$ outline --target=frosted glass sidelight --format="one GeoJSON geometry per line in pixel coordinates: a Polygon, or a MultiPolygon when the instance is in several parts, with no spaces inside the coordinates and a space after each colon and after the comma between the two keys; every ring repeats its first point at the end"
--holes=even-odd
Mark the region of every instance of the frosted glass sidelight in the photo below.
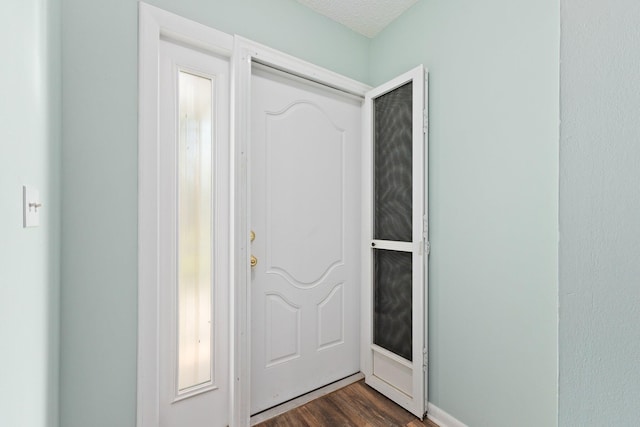
{"type": "Polygon", "coordinates": [[[412,172],[412,110],[412,81],[380,96],[374,100],[374,239],[412,242],[412,172]]]}
{"type": "Polygon", "coordinates": [[[212,198],[213,84],[211,79],[180,71],[179,75],[178,136],[178,296],[177,312],[178,334],[178,390],[182,391],[212,381],[212,337],[212,286],[213,282],[212,261],[212,198]]]}
{"type": "Polygon", "coordinates": [[[384,250],[374,250],[374,285],[373,342],[377,345],[386,349],[410,361],[412,361],[412,254],[408,252],[400,252],[384,250]]]}

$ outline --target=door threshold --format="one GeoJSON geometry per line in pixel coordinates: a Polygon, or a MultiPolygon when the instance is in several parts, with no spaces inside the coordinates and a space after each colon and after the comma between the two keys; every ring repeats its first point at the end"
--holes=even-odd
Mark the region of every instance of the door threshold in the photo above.
{"type": "Polygon", "coordinates": [[[250,421],[250,426],[254,426],[258,424],[301,406],[311,401],[326,395],[363,379],[365,375],[361,372],[352,375],[305,394],[276,406],[251,416],[250,421]]]}

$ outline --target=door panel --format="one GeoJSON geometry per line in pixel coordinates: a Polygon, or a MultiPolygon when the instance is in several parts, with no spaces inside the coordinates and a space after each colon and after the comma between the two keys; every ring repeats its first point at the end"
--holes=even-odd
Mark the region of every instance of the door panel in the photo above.
{"type": "Polygon", "coordinates": [[[304,288],[314,286],[335,267],[344,262],[342,249],[344,221],[343,198],[345,194],[344,165],[344,131],[333,124],[318,103],[305,100],[297,100],[282,111],[268,112],[264,115],[265,171],[266,221],[265,238],[269,245],[265,261],[268,274],[278,274],[294,286],[304,288]],[[323,218],[310,227],[308,221],[296,221],[295,218],[316,218],[323,218]],[[286,165],[280,164],[285,159],[286,165]]]}
{"type": "Polygon", "coordinates": [[[300,307],[293,304],[285,300],[282,296],[271,293],[267,293],[265,303],[266,308],[265,325],[265,342],[266,346],[265,353],[266,366],[269,367],[300,357],[300,307]]]}
{"type": "Polygon", "coordinates": [[[291,79],[279,72],[258,68],[252,75],[251,147],[250,154],[251,186],[251,225],[256,237],[252,244],[252,253],[258,260],[252,271],[252,361],[251,414],[256,413],[359,371],[359,355],[360,229],[352,224],[358,224],[361,213],[360,184],[361,102],[312,83],[291,79]]]}
{"type": "Polygon", "coordinates": [[[423,418],[426,408],[426,357],[427,353],[426,324],[426,249],[427,245],[426,188],[426,73],[421,66],[367,93],[364,106],[363,203],[363,256],[362,367],[366,383],[419,417],[423,418]]]}
{"type": "Polygon", "coordinates": [[[317,322],[318,326],[318,350],[326,349],[332,346],[344,343],[344,288],[343,284],[337,284],[328,296],[318,304],[317,312],[318,316],[317,322]]]}

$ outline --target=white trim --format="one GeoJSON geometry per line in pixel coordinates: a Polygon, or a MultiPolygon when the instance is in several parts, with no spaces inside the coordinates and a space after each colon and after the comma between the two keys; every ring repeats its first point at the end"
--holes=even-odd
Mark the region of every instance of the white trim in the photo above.
{"type": "Polygon", "coordinates": [[[234,42],[231,77],[231,170],[231,193],[232,197],[230,233],[231,251],[231,294],[230,315],[231,320],[230,346],[232,353],[230,361],[230,371],[232,378],[230,385],[230,426],[248,426],[250,414],[250,340],[247,335],[250,323],[249,311],[246,302],[250,297],[248,283],[250,279],[248,246],[249,248],[248,202],[249,198],[247,152],[249,114],[250,107],[240,100],[249,99],[250,71],[250,57],[242,50],[236,37],[234,42]],[[246,123],[247,127],[239,126],[239,122],[246,123]]]}
{"type": "Polygon", "coordinates": [[[245,49],[251,52],[251,61],[269,66],[304,79],[313,81],[356,96],[363,98],[365,93],[372,88],[365,84],[329,70],[266,46],[236,35],[237,45],[238,49],[245,49]]]}
{"type": "Polygon", "coordinates": [[[413,242],[404,242],[372,239],[371,242],[371,247],[378,249],[397,251],[408,252],[417,252],[419,249],[419,241],[417,244],[413,242]]]}
{"type": "Polygon", "coordinates": [[[160,41],[164,37],[197,48],[206,50],[227,57],[231,55],[234,37],[147,4],[139,2],[139,105],[138,128],[138,349],[137,372],[137,427],[154,427],[159,425],[158,354],[158,303],[159,263],[158,222],[159,202],[158,193],[159,161],[158,156],[159,128],[159,65],[158,60],[160,41]],[[155,300],[155,304],[148,303],[155,300]]]}
{"type": "Polygon", "coordinates": [[[372,330],[371,303],[373,296],[372,289],[370,285],[373,277],[370,247],[372,240],[373,219],[371,214],[373,206],[372,194],[373,190],[373,151],[369,143],[373,137],[373,132],[371,121],[373,110],[371,102],[365,102],[362,109],[362,161],[361,168],[362,172],[361,187],[362,216],[361,223],[362,248],[361,255],[361,318],[360,322],[361,332],[360,357],[360,367],[365,376],[370,376],[373,370],[373,359],[369,348],[373,342],[372,330]]]}
{"type": "Polygon", "coordinates": [[[365,375],[360,372],[352,375],[306,394],[277,406],[262,412],[251,417],[250,424],[252,427],[260,423],[299,407],[319,398],[334,392],[356,382],[361,381],[365,375]]]}
{"type": "Polygon", "coordinates": [[[424,108],[423,115],[424,145],[424,209],[423,226],[424,264],[424,306],[425,310],[424,321],[424,347],[426,352],[423,357],[426,367],[424,371],[424,396],[425,408],[428,408],[429,372],[428,354],[429,350],[429,339],[428,335],[429,327],[429,260],[430,253],[429,232],[429,130],[428,126],[429,120],[429,93],[428,78],[429,72],[426,67],[424,70],[424,100],[423,104],[424,108]]]}
{"type": "Polygon", "coordinates": [[[251,76],[253,63],[259,63],[333,88],[363,98],[370,87],[361,83],[268,47],[235,35],[234,41],[232,67],[232,95],[231,99],[232,117],[231,141],[232,145],[232,194],[235,198],[232,204],[232,217],[231,233],[232,249],[231,308],[232,318],[231,346],[233,353],[231,360],[232,384],[232,409],[230,414],[231,426],[246,427],[250,426],[250,372],[251,344],[250,330],[251,318],[251,298],[249,256],[248,252],[250,231],[248,218],[250,211],[250,167],[249,163],[250,135],[251,76]]]}
{"type": "Polygon", "coordinates": [[[233,46],[233,36],[180,16],[143,2],[139,2],[139,10],[140,26],[149,24],[157,28],[157,32],[153,33],[153,38],[143,38],[141,33],[140,43],[144,43],[157,44],[153,39],[167,38],[189,46],[201,49],[218,54],[225,57],[231,57],[233,46]]]}
{"type": "Polygon", "coordinates": [[[443,410],[439,408],[435,405],[429,402],[428,405],[427,418],[435,423],[440,427],[468,427],[468,426],[454,417],[443,410]]]}

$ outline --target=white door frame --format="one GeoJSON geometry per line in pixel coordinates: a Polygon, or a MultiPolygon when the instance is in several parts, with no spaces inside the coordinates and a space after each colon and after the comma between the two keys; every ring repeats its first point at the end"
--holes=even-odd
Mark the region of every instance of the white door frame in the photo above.
{"type": "Polygon", "coordinates": [[[233,83],[231,102],[232,108],[232,194],[235,200],[231,216],[232,220],[233,264],[232,273],[232,301],[231,308],[233,329],[231,333],[233,352],[231,359],[233,376],[232,387],[232,409],[231,418],[232,426],[248,426],[250,419],[250,394],[251,338],[250,334],[251,316],[251,298],[249,254],[250,243],[249,239],[250,229],[249,218],[250,208],[250,167],[249,162],[250,136],[251,69],[254,62],[269,66],[302,78],[314,81],[364,99],[364,95],[370,88],[369,86],[241,37],[235,36],[232,67],[233,83]]]}
{"type": "Polygon", "coordinates": [[[250,426],[250,306],[249,227],[250,199],[248,154],[250,137],[249,129],[251,90],[250,84],[252,62],[258,62],[306,79],[314,81],[362,98],[371,87],[354,80],[238,36],[232,36],[142,2],[139,2],[139,54],[138,177],[138,343],[137,378],[137,427],[155,427],[159,425],[158,403],[158,312],[159,260],[158,256],[159,168],[158,156],[159,152],[159,72],[158,53],[161,39],[168,38],[187,46],[211,52],[231,59],[232,76],[230,104],[231,162],[230,166],[231,194],[232,199],[230,233],[230,342],[230,427],[250,426]],[[144,303],[156,300],[156,304],[144,303]]]}

